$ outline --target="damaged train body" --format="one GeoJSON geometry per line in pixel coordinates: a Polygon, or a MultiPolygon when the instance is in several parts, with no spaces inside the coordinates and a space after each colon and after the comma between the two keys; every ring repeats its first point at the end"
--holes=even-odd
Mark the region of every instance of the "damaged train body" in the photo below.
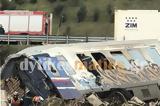
{"type": "Polygon", "coordinates": [[[160,53],[159,42],[154,40],[146,40],[144,41],[114,41],[102,42],[88,43],[66,44],[59,44],[30,47],[21,51],[16,54],[10,55],[2,67],[1,72],[1,76],[2,80],[4,80],[7,91],[10,94],[16,91],[21,92],[22,97],[29,94],[41,96],[45,99],[49,97],[54,96],[63,100],[82,100],[86,101],[91,104],[95,104],[93,100],[89,98],[93,97],[92,93],[97,97],[101,104],[106,102],[111,103],[120,104],[127,100],[131,99],[131,97],[135,96],[143,100],[160,99],[160,76],[159,78],[160,72],[159,66],[160,64],[160,53]],[[14,81],[14,84],[10,83],[14,81]],[[17,88],[14,86],[20,86],[17,88]]]}

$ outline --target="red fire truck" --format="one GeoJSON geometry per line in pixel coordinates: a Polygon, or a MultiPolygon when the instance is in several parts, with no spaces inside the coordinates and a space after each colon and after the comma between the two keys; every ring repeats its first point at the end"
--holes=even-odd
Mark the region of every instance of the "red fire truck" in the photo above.
{"type": "Polygon", "coordinates": [[[52,32],[52,17],[51,13],[50,16],[47,12],[41,11],[24,11],[20,10],[16,11],[4,10],[5,11],[0,11],[0,23],[3,27],[5,29],[5,33],[11,35],[40,35],[44,35],[51,34],[52,32]]]}

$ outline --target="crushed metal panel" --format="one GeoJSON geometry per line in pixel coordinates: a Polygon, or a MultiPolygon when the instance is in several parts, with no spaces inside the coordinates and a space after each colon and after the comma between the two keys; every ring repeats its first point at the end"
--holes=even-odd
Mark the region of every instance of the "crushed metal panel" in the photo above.
{"type": "Polygon", "coordinates": [[[55,86],[58,90],[63,99],[72,99],[77,98],[77,99],[81,97],[82,95],[80,93],[73,84],[69,78],[70,77],[64,77],[66,78],[62,77],[64,78],[60,77],[59,77],[57,78],[52,78],[52,82],[53,82],[55,86]]]}
{"type": "Polygon", "coordinates": [[[15,70],[16,66],[15,68],[17,62],[22,58],[27,57],[25,55],[21,54],[13,54],[9,56],[8,57],[5,61],[6,62],[2,65],[1,72],[2,70],[1,75],[1,79],[6,79],[13,75],[13,73],[16,73],[13,71],[17,71],[15,70]]]}
{"type": "Polygon", "coordinates": [[[62,64],[61,60],[65,58],[60,56],[55,57],[51,57],[48,55],[49,56],[43,55],[35,55],[34,58],[35,56],[38,60],[38,61],[42,66],[44,70],[49,77],[52,81],[52,83],[57,89],[57,90],[62,98],[65,99],[71,99],[80,98],[82,95],[80,93],[75,87],[73,83],[69,77],[68,75],[67,77],[66,71],[65,73],[64,66],[62,64]],[[50,67],[51,69],[49,69],[50,67]],[[52,68],[51,67],[52,65],[52,68]]]}
{"type": "Polygon", "coordinates": [[[130,88],[128,89],[132,89],[134,93],[134,95],[140,98],[140,99],[147,100],[154,98],[158,98],[156,97],[160,98],[160,92],[158,87],[157,84],[151,84],[149,85],[139,86],[135,88],[130,88]]]}
{"type": "MultiPolygon", "coordinates": [[[[26,58],[28,59],[26,56],[22,55],[14,55],[9,58],[8,59],[7,61],[2,68],[2,75],[1,73],[2,79],[12,78],[10,77],[18,76],[22,81],[25,85],[27,87],[33,92],[38,95],[40,95],[45,98],[49,95],[49,91],[45,88],[45,82],[44,82],[46,78],[45,74],[41,71],[36,69],[35,67],[32,71],[30,67],[28,70],[20,70],[20,68],[17,68],[17,64],[19,66],[22,61],[26,58]]],[[[35,63],[37,63],[33,60],[30,59],[28,60],[33,62],[35,63]]]]}
{"type": "Polygon", "coordinates": [[[53,60],[52,60],[54,64],[55,64],[55,63],[60,65],[61,68],[58,68],[58,66],[56,66],[57,71],[59,71],[60,75],[59,77],[55,78],[56,77],[51,78],[52,80],[52,81],[57,88],[62,97],[62,98],[66,99],[70,99],[79,98],[82,96],[79,91],[78,91],[69,77],[64,70],[64,69],[61,63],[60,64],[61,60],[62,59],[65,57],[58,56],[56,57],[54,57],[53,60]]]}

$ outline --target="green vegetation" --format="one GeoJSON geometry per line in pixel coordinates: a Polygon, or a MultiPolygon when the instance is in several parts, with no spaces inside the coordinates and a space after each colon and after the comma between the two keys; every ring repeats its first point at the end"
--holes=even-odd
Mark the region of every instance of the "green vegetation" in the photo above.
{"type": "Polygon", "coordinates": [[[60,28],[59,33],[60,34],[69,34],[74,36],[79,35],[77,36],[81,35],[85,36],[86,32],[88,35],[97,36],[106,35],[111,36],[113,35],[114,21],[114,10],[117,9],[154,9],[159,10],[160,8],[160,0],[11,0],[13,1],[9,2],[6,0],[0,0],[1,4],[1,9],[3,10],[5,9],[32,10],[34,11],[39,10],[51,12],[54,14],[53,23],[53,34],[57,34],[57,30],[59,25],[59,21],[61,20],[63,21],[60,28]],[[61,19],[62,17],[63,15],[63,19],[61,19]]]}
{"type": "Polygon", "coordinates": [[[15,45],[17,46],[13,46],[9,45],[11,46],[0,46],[0,68],[3,63],[4,65],[5,60],[7,57],[8,56],[11,54],[17,53],[19,51],[28,47],[29,46],[19,46],[15,45]]]}

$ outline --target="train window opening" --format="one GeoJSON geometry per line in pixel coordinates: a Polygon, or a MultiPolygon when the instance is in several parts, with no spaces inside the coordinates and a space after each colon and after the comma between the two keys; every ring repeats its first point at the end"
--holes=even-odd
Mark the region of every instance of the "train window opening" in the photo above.
{"type": "Polygon", "coordinates": [[[57,63],[60,64],[61,68],[67,73],[70,75],[76,74],[75,73],[75,72],[73,68],[74,67],[70,67],[72,66],[70,65],[65,57],[61,55],[57,56],[56,55],[57,62],[55,63],[59,62],[57,63]]]}
{"type": "Polygon", "coordinates": [[[151,58],[156,64],[160,65],[160,56],[158,52],[155,48],[148,48],[146,49],[148,54],[151,58]]]}
{"type": "Polygon", "coordinates": [[[129,49],[127,50],[129,54],[130,54],[132,58],[136,63],[137,65],[143,67],[149,64],[147,62],[146,60],[140,52],[140,51],[133,49],[129,49]]]}
{"type": "Polygon", "coordinates": [[[121,51],[113,51],[111,52],[110,52],[114,59],[123,64],[126,69],[129,70],[130,70],[132,66],[131,65],[127,59],[121,51]]]}
{"type": "Polygon", "coordinates": [[[87,56],[83,54],[77,54],[78,57],[83,64],[89,72],[90,72],[97,77],[100,76],[100,75],[95,66],[93,62],[91,57],[89,56],[87,56]]]}
{"type": "Polygon", "coordinates": [[[104,70],[108,70],[113,69],[113,67],[109,61],[105,56],[105,55],[99,52],[95,53],[91,53],[91,54],[97,62],[102,69],[104,70]]]}
{"type": "Polygon", "coordinates": [[[91,60],[92,59],[88,56],[83,55],[85,54],[77,54],[78,57],[86,68],[88,69],[89,68],[89,64],[91,60]]]}

